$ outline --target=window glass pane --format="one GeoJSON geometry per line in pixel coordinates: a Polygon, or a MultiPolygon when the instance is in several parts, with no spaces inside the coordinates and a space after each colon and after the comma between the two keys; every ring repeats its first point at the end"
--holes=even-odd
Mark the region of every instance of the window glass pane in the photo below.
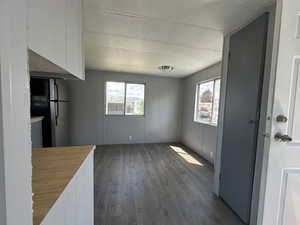
{"type": "Polygon", "coordinates": [[[197,95],[198,95],[197,99],[195,113],[196,111],[195,119],[196,121],[201,122],[211,122],[212,118],[213,96],[214,85],[214,81],[210,81],[205,83],[199,84],[197,90],[198,88],[197,95]]]}
{"type": "Polygon", "coordinates": [[[123,115],[124,113],[124,108],[125,88],[125,83],[119,82],[106,82],[106,114],[109,115],[123,115]]]}
{"type": "Polygon", "coordinates": [[[143,84],[135,84],[127,83],[126,86],[126,115],[144,115],[144,99],[145,85],[143,84]]]}
{"type": "Polygon", "coordinates": [[[213,112],[212,119],[212,123],[213,123],[217,124],[218,120],[219,107],[220,95],[220,83],[221,83],[220,79],[216,79],[218,80],[215,80],[214,97],[213,112]]]}

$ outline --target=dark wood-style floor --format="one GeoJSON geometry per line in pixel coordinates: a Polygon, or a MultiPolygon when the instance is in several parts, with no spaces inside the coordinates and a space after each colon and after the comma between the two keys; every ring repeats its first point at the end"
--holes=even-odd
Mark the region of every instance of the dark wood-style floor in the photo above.
{"type": "Polygon", "coordinates": [[[98,146],[95,153],[95,225],[243,225],[240,221],[224,203],[213,195],[213,170],[210,165],[199,157],[188,150],[184,146],[169,144],[141,144],[139,145],[124,145],[98,146]]]}

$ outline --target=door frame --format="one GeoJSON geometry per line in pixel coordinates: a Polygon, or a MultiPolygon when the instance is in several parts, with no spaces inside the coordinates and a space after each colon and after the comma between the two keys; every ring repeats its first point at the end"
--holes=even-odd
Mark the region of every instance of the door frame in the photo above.
{"type": "Polygon", "coordinates": [[[265,8],[260,12],[250,21],[232,32],[231,32],[224,37],[223,51],[222,74],[220,108],[217,135],[217,141],[215,162],[214,187],[214,193],[219,197],[219,190],[220,182],[219,184],[221,166],[221,162],[223,130],[223,126],[226,100],[226,91],[228,72],[229,50],[231,36],[253,22],[257,18],[265,13],[269,13],[269,22],[268,29],[267,48],[265,62],[265,67],[261,105],[260,120],[257,143],[257,149],[255,169],[252,200],[251,208],[250,225],[259,225],[262,221],[261,209],[263,208],[264,190],[265,183],[267,156],[267,151],[269,147],[269,143],[268,132],[269,134],[271,124],[270,117],[272,110],[273,90],[275,85],[274,68],[274,61],[276,61],[276,50],[273,44],[277,42],[275,36],[276,28],[274,24],[277,18],[275,18],[278,8],[277,4],[273,4],[265,8]]]}
{"type": "Polygon", "coordinates": [[[31,183],[32,171],[31,157],[30,106],[29,74],[28,63],[27,34],[27,15],[28,1],[10,0],[0,0],[0,27],[1,31],[0,44],[0,62],[1,66],[0,79],[0,191],[0,225],[15,224],[32,225],[32,187],[31,183]]]}
{"type": "Polygon", "coordinates": [[[265,124],[267,137],[264,140],[264,147],[262,150],[263,154],[262,161],[260,179],[259,196],[258,205],[258,209],[256,225],[263,225],[263,219],[264,209],[265,197],[268,167],[268,162],[270,149],[271,133],[272,119],[274,96],[275,86],[277,67],[278,52],[280,36],[281,21],[282,11],[282,0],[276,0],[276,10],[274,24],[274,34],[272,48],[272,55],[270,65],[270,85],[268,91],[268,96],[266,104],[267,104],[267,111],[268,119],[265,124]]]}
{"type": "MultiPolygon", "coordinates": [[[[279,185],[280,191],[276,193],[276,196],[272,195],[274,193],[266,189],[271,187],[269,182],[273,180],[274,176],[270,177],[272,174],[271,170],[280,168],[292,173],[294,167],[298,168],[298,164],[291,166],[279,163],[275,167],[274,158],[279,159],[279,153],[277,156],[276,153],[285,151],[289,149],[282,150],[278,145],[274,143],[275,128],[279,128],[278,123],[276,119],[278,111],[279,108],[285,112],[287,105],[275,104],[277,101],[274,97],[278,98],[278,91],[287,84],[278,83],[278,79],[282,81],[282,75],[278,74],[280,69],[282,73],[282,62],[278,59],[283,57],[279,54],[285,51],[285,49],[289,49],[292,45],[288,46],[286,36],[286,34],[280,33],[284,30],[288,32],[285,24],[281,27],[283,21],[293,21],[287,16],[296,16],[293,11],[291,14],[287,14],[289,9],[295,9],[294,4],[298,8],[296,1],[290,4],[288,0],[276,0],[277,4],[275,24],[274,40],[271,70],[271,78],[273,83],[270,87],[269,92],[269,100],[267,104],[269,105],[269,115],[273,118],[269,120],[267,125],[269,134],[273,134],[266,140],[266,144],[264,151],[263,170],[261,176],[261,182],[262,184],[260,190],[259,213],[257,225],[263,225],[263,222],[270,223],[271,219],[269,218],[276,218],[271,223],[277,221],[279,225],[284,223],[282,216],[284,215],[284,206],[283,206],[285,198],[286,184],[280,184],[289,181],[284,177],[289,173],[282,172],[281,177],[281,181],[278,181],[278,176],[274,181],[279,185]],[[279,205],[275,205],[278,214],[274,215],[273,206],[269,208],[265,208],[265,202],[270,207],[270,201],[279,205]],[[269,184],[267,186],[267,179],[269,184]],[[282,45],[286,44],[283,48],[282,45]],[[273,106],[275,111],[273,112],[273,106]]],[[[290,100],[284,99],[280,99],[278,102],[284,104],[289,103],[293,105],[295,103],[290,102],[291,98],[296,97],[291,94],[295,91],[290,89],[289,96],[290,100]]],[[[291,66],[287,80],[292,83],[294,81],[288,79],[293,78],[294,74],[292,74],[295,68],[295,60],[294,62],[288,66],[291,66]]],[[[286,52],[291,59],[296,59],[298,51],[297,50],[291,54],[291,52],[286,52]]],[[[285,126],[281,127],[288,132],[288,135],[292,135],[289,131],[289,122],[287,127],[285,126]]],[[[293,113],[288,112],[287,116],[292,118],[293,113]]],[[[289,34],[291,38],[296,34],[293,30],[293,34],[289,34]]],[[[286,97],[287,93],[280,93],[286,97]]],[[[292,141],[291,145],[297,142],[292,141]]],[[[289,84],[289,88],[294,85],[289,84]]],[[[286,157],[285,152],[282,157],[286,157]]],[[[288,163],[288,160],[284,161],[288,163]]],[[[287,109],[289,110],[290,105],[287,109]]],[[[291,61],[287,62],[291,63],[291,61]]],[[[290,145],[286,145],[286,147],[290,145]]]]}

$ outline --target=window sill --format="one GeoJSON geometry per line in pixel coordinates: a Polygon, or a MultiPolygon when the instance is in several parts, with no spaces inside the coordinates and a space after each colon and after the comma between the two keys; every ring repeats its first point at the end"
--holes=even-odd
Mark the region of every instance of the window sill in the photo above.
{"type": "Polygon", "coordinates": [[[106,114],[103,116],[108,117],[115,117],[130,118],[143,118],[146,116],[144,115],[112,115],[106,114]]]}
{"type": "Polygon", "coordinates": [[[192,122],[199,124],[205,125],[213,127],[218,127],[218,124],[216,123],[207,122],[195,121],[195,120],[192,122]]]}

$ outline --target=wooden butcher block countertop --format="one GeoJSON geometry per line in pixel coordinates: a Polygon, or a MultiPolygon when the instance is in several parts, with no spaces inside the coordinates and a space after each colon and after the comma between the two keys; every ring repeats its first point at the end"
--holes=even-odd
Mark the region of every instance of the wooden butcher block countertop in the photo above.
{"type": "Polygon", "coordinates": [[[96,146],[91,145],[87,146],[61,147],[33,149],[32,153],[32,157],[33,171],[32,178],[33,200],[33,225],[39,225],[48,213],[51,208],[62,193],[90,152],[94,150],[96,146]]]}
{"type": "Polygon", "coordinates": [[[31,117],[31,123],[42,121],[44,118],[43,116],[38,116],[34,117],[31,117]]]}

